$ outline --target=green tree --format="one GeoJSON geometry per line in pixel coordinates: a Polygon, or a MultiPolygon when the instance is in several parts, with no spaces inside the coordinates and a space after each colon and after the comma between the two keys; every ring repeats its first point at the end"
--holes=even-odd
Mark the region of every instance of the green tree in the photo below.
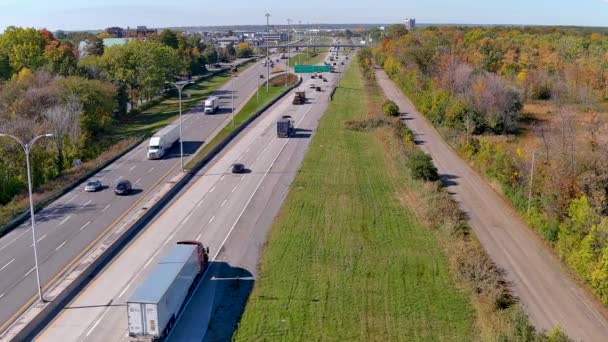
{"type": "Polygon", "coordinates": [[[177,35],[174,31],[167,29],[165,29],[160,33],[159,38],[159,42],[163,44],[172,48],[177,49],[178,47],[178,39],[177,35]]]}
{"type": "Polygon", "coordinates": [[[420,150],[416,150],[413,154],[408,161],[408,166],[413,178],[417,179],[421,179],[427,181],[435,181],[439,180],[439,177],[437,169],[434,165],[432,159],[429,155],[425,153],[420,150]]]}
{"type": "Polygon", "coordinates": [[[8,56],[9,64],[14,72],[17,72],[23,68],[27,68],[33,70],[40,68],[46,63],[43,54],[46,43],[45,38],[41,32],[33,28],[21,28],[9,26],[0,37],[0,55],[8,56]]]}
{"type": "Polygon", "coordinates": [[[399,109],[398,105],[394,102],[390,100],[387,100],[382,106],[383,111],[385,115],[392,116],[398,116],[399,114],[399,109]]]}
{"type": "Polygon", "coordinates": [[[386,30],[386,34],[387,38],[391,39],[395,39],[405,35],[409,32],[404,24],[396,24],[389,26],[386,30]]]}
{"type": "Polygon", "coordinates": [[[253,52],[248,43],[241,43],[237,45],[236,52],[236,56],[240,58],[247,58],[252,56],[253,52]]]}
{"type": "Polygon", "coordinates": [[[84,49],[86,55],[89,56],[99,56],[103,55],[104,51],[104,45],[103,40],[97,37],[97,36],[93,36],[86,40],[86,45],[84,49]]]}

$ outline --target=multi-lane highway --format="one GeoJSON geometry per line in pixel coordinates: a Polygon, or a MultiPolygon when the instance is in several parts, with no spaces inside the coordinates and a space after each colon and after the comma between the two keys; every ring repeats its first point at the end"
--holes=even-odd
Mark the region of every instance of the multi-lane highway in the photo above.
{"type": "MultiPolygon", "coordinates": [[[[132,208],[144,198],[149,195],[160,181],[179,172],[179,143],[163,160],[146,160],[147,141],[145,141],[91,178],[102,180],[105,187],[103,191],[95,193],[86,193],[80,186],[61,197],[36,215],[36,228],[40,275],[43,286],[56,278],[67,265],[91,245],[95,240],[116,223],[132,208]],[[132,195],[123,197],[116,196],[113,192],[113,187],[120,179],[127,179],[131,181],[135,190],[132,195]]],[[[36,282],[30,224],[29,220],[19,227],[0,239],[0,325],[6,322],[26,304],[36,298],[36,282]]],[[[231,100],[232,82],[228,82],[217,93],[221,98],[221,107],[216,115],[202,115],[202,105],[185,114],[183,118],[184,136],[184,152],[189,155],[211,138],[219,129],[229,122],[231,100]]],[[[234,84],[235,94],[235,105],[239,108],[253,95],[260,81],[259,74],[265,74],[265,69],[260,62],[242,71],[234,84]]]]}
{"type": "MultiPolygon", "coordinates": [[[[253,123],[208,166],[199,172],[192,183],[152,222],[72,301],[38,337],[39,341],[74,340],[101,341],[115,341],[128,340],[125,302],[145,277],[157,260],[177,241],[186,239],[202,241],[209,249],[214,261],[203,279],[169,338],[174,341],[201,340],[207,329],[208,319],[214,315],[218,301],[230,306],[232,311],[223,311],[224,315],[234,313],[231,317],[238,317],[238,311],[242,309],[242,303],[227,303],[235,298],[228,296],[223,300],[226,281],[238,277],[239,281],[253,283],[258,255],[272,221],[303,158],[311,136],[327,106],[330,90],[337,78],[337,74],[331,74],[327,83],[309,80],[300,87],[307,89],[308,102],[298,107],[291,104],[292,96],[288,96],[276,104],[253,123]],[[297,131],[290,139],[276,138],[276,120],[287,113],[295,119],[297,131]],[[230,172],[230,165],[235,162],[244,163],[249,172],[237,175],[230,172]],[[323,88],[321,93],[307,88],[314,82],[323,88]]],[[[231,333],[229,323],[222,333],[228,337],[231,333]]]]}

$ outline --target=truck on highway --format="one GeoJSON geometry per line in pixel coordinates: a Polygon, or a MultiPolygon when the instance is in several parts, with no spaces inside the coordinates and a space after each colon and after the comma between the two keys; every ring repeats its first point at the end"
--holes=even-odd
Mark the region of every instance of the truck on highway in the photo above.
{"type": "Polygon", "coordinates": [[[160,159],[180,137],[179,125],[174,124],[170,124],[158,132],[151,138],[150,138],[147,156],[148,159],[160,159]]]}
{"type": "Polygon", "coordinates": [[[212,114],[216,112],[219,107],[219,102],[220,104],[219,98],[216,96],[210,96],[205,100],[204,105],[204,113],[207,114],[212,114]]]}
{"type": "Polygon", "coordinates": [[[132,295],[127,302],[128,335],[132,337],[156,340],[166,337],[169,332],[174,325],[187,299],[205,271],[209,263],[209,250],[197,241],[180,241],[165,255],[161,258],[152,271],[132,295]]]}
{"type": "Polygon", "coordinates": [[[296,91],[294,97],[293,102],[291,102],[295,105],[301,105],[305,104],[306,96],[305,92],[303,91],[296,91]]]}
{"type": "Polygon", "coordinates": [[[278,121],[277,122],[277,137],[282,138],[286,138],[290,137],[294,130],[294,124],[292,119],[290,115],[285,115],[278,121]]]}

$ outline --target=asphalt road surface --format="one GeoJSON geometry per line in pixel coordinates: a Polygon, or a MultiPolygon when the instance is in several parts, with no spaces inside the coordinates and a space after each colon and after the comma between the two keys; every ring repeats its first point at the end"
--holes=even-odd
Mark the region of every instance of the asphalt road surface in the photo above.
{"type": "MultiPolygon", "coordinates": [[[[274,217],[283,200],[304,156],[311,136],[327,106],[330,89],[338,74],[330,74],[328,83],[323,83],[323,92],[308,90],[309,80],[300,87],[306,88],[308,100],[305,105],[293,106],[291,93],[280,101],[255,121],[208,166],[199,172],[194,181],[152,222],[72,301],[38,337],[39,341],[75,340],[98,341],[115,341],[128,340],[125,303],[160,257],[178,241],[197,239],[209,247],[213,262],[191,299],[169,340],[178,341],[201,340],[206,332],[209,321],[217,309],[218,298],[223,298],[226,284],[233,281],[243,282],[239,298],[229,310],[222,310],[223,314],[237,319],[254,281],[258,255],[274,217]],[[286,114],[293,116],[297,129],[295,135],[288,139],[276,137],[276,120],[286,114]],[[233,162],[242,162],[248,170],[243,174],[231,174],[230,167],[233,162]]],[[[222,326],[222,336],[231,336],[234,325],[222,326]]]]}
{"type": "MultiPolygon", "coordinates": [[[[179,143],[175,145],[167,156],[160,160],[147,160],[146,156],[148,140],[146,140],[131,151],[98,173],[91,178],[101,180],[105,187],[102,191],[95,193],[85,193],[82,186],[71,191],[54,202],[36,215],[36,230],[41,279],[43,286],[58,275],[65,267],[97,238],[132,208],[138,201],[153,191],[155,185],[166,176],[179,173],[179,143]],[[118,197],[113,192],[113,187],[120,179],[127,179],[132,182],[134,190],[130,196],[118,197]]],[[[35,298],[37,292],[30,224],[29,220],[19,227],[0,239],[0,326],[4,323],[29,301],[35,298]]],[[[190,155],[209,139],[212,134],[229,122],[231,100],[232,82],[228,83],[215,93],[220,96],[220,108],[215,115],[202,115],[202,104],[183,115],[184,145],[184,154],[190,155]]],[[[241,71],[235,85],[235,105],[238,109],[253,94],[261,80],[258,75],[265,74],[265,68],[259,63],[241,71]]]]}
{"type": "Polygon", "coordinates": [[[535,325],[542,329],[549,330],[558,324],[575,341],[608,341],[608,320],[604,308],[572,279],[556,257],[547,248],[537,235],[528,227],[521,220],[499,195],[494,192],[485,181],[466,164],[439,136],[429,123],[419,114],[411,103],[381,69],[376,71],[377,78],[387,97],[397,103],[402,113],[406,113],[406,124],[412,129],[421,148],[432,156],[444,183],[470,218],[471,225],[482,244],[496,264],[506,271],[506,279],[535,325]]]}

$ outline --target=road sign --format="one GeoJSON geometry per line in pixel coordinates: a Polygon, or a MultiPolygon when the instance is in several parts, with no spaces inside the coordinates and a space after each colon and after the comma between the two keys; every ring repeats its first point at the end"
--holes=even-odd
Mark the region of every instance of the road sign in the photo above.
{"type": "Polygon", "coordinates": [[[312,73],[329,72],[331,71],[331,67],[326,65],[319,66],[315,65],[296,65],[295,68],[295,73],[312,73]]]}

